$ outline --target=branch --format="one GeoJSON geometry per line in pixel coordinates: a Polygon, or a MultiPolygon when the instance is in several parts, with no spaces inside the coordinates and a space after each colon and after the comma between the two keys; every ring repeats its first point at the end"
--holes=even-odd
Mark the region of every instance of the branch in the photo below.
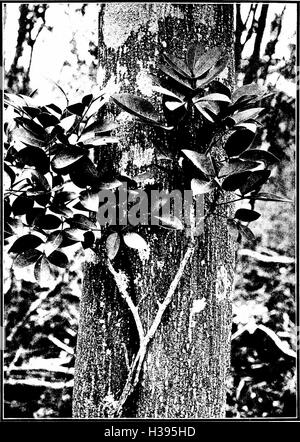
{"type": "Polygon", "coordinates": [[[73,348],[72,348],[61,341],[52,335],[49,335],[48,338],[51,342],[59,348],[63,350],[71,355],[74,355],[74,351],[73,348]]]}
{"type": "MultiPolygon", "coordinates": [[[[251,4],[249,9],[247,17],[244,24],[244,29],[246,29],[248,24],[248,22],[250,18],[251,12],[253,12],[253,18],[255,17],[257,7],[257,3],[256,5],[251,4]]],[[[252,22],[251,27],[253,27],[253,20],[252,18],[252,22]]]]}
{"type": "Polygon", "coordinates": [[[171,301],[174,295],[178,285],[183,275],[186,266],[194,252],[195,246],[195,242],[191,241],[186,251],[182,261],[176,274],[171,284],[167,294],[164,300],[160,305],[158,311],[150,329],[146,335],[146,339],[148,339],[148,343],[152,339],[161,321],[162,317],[164,313],[171,301]]]}
{"type": "Polygon", "coordinates": [[[17,73],[18,63],[19,59],[23,56],[24,44],[26,40],[26,34],[27,32],[26,27],[26,23],[27,15],[29,11],[29,4],[22,4],[19,6],[20,16],[18,21],[19,25],[16,48],[14,58],[10,68],[7,74],[8,82],[7,84],[9,89],[12,89],[17,81],[18,71],[17,73]]]}
{"type": "Polygon", "coordinates": [[[73,380],[71,380],[67,382],[53,382],[41,380],[33,378],[29,380],[27,379],[16,379],[10,378],[6,380],[5,381],[5,385],[24,385],[32,387],[38,387],[59,390],[67,388],[72,388],[74,384],[73,380]]]}
{"type": "Polygon", "coordinates": [[[13,378],[14,374],[19,375],[21,373],[26,373],[30,375],[29,373],[33,371],[36,372],[44,372],[48,374],[51,374],[52,378],[55,373],[56,373],[72,375],[74,374],[74,368],[72,367],[65,367],[61,366],[51,367],[40,366],[35,367],[34,365],[31,366],[29,365],[22,367],[14,366],[11,368],[7,367],[4,367],[4,374],[8,375],[9,374],[11,378],[12,376],[13,378]]]}
{"type": "Polygon", "coordinates": [[[238,251],[238,255],[249,257],[265,263],[284,264],[291,264],[295,263],[295,259],[290,257],[278,255],[271,256],[254,251],[250,249],[242,249],[238,251]]]}
{"type": "Polygon", "coordinates": [[[244,24],[242,20],[241,15],[240,4],[236,4],[236,20],[235,41],[235,65],[236,71],[239,71],[241,59],[242,47],[241,42],[241,38],[244,28],[244,24]]]}
{"type": "Polygon", "coordinates": [[[122,278],[122,272],[117,272],[112,265],[110,260],[108,258],[107,263],[107,265],[109,270],[113,276],[116,284],[121,294],[121,295],[127,304],[133,316],[137,329],[139,335],[140,343],[143,341],[144,337],[144,332],[143,327],[138,311],[138,309],[134,304],[127,290],[127,287],[126,282],[124,279],[124,274],[122,278]]]}
{"type": "Polygon", "coordinates": [[[258,330],[260,330],[268,336],[273,342],[281,352],[290,357],[296,359],[298,354],[288,345],[287,341],[282,341],[277,335],[274,331],[262,324],[257,325],[254,321],[249,321],[246,325],[240,328],[232,335],[231,340],[232,341],[236,339],[240,336],[247,331],[248,333],[253,334],[258,330]]]}
{"type": "Polygon", "coordinates": [[[260,49],[265,28],[269,4],[263,4],[261,10],[260,16],[258,20],[258,24],[256,32],[256,36],[254,46],[253,52],[249,60],[249,65],[248,63],[247,71],[244,78],[244,84],[251,83],[256,77],[259,66],[260,58],[260,49]]]}
{"type": "MultiPolygon", "coordinates": [[[[193,239],[188,246],[188,247],[168,291],[168,292],[163,302],[159,304],[159,308],[151,326],[145,337],[141,340],[139,349],[132,364],[124,387],[117,405],[114,411],[114,416],[119,417],[122,411],[122,408],[126,401],[133,391],[136,385],[138,384],[143,364],[148,348],[150,342],[154,336],[162,320],[163,315],[172,300],[179,283],[182,277],[187,264],[194,252],[195,246],[195,242],[193,239]]],[[[113,269],[109,261],[109,263],[113,270],[119,278],[119,274],[113,269]]]]}
{"type": "Polygon", "coordinates": [[[257,4],[255,5],[251,5],[244,27],[244,29],[246,29],[248,24],[249,19],[252,11],[253,12],[252,19],[252,21],[250,27],[243,43],[242,46],[244,49],[245,44],[250,40],[253,34],[254,30],[254,25],[256,20],[255,17],[257,8],[257,4]]]}

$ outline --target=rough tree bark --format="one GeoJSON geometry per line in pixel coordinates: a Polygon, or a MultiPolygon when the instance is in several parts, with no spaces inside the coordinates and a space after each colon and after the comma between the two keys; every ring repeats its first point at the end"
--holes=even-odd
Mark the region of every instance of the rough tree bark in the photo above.
{"type": "MultiPolygon", "coordinates": [[[[203,236],[199,238],[193,255],[185,270],[175,295],[152,341],[146,358],[141,382],[124,408],[123,416],[155,418],[224,418],[226,397],[226,380],[230,359],[231,307],[230,296],[233,281],[234,249],[226,228],[226,218],[211,218],[205,224],[203,236]],[[207,304],[202,311],[197,312],[197,302],[203,298],[207,304]]],[[[229,67],[225,72],[229,86],[233,86],[234,71],[233,50],[233,6],[217,4],[174,4],[110,3],[102,6],[100,14],[100,65],[105,81],[113,74],[122,91],[147,94],[146,74],[150,67],[155,68],[163,49],[180,57],[191,41],[197,39],[209,46],[221,45],[230,55],[229,67]]],[[[127,376],[126,358],[132,359],[138,348],[137,333],[130,313],[117,288],[114,280],[106,265],[104,255],[100,249],[94,262],[86,263],[81,306],[75,377],[73,416],[83,418],[111,416],[113,401],[119,398],[127,376]]],[[[150,246],[150,256],[141,256],[135,251],[123,252],[114,262],[114,268],[126,275],[130,284],[129,291],[133,300],[136,304],[143,298],[139,309],[144,329],[149,330],[158,305],[164,298],[174,277],[186,250],[187,239],[184,233],[162,230],[152,234],[150,229],[144,235],[150,246]]],[[[152,161],[155,144],[159,141],[152,131],[126,118],[118,131],[121,144],[102,153],[102,157],[115,169],[130,171],[144,170],[152,161]]],[[[187,138],[191,148],[192,138],[187,132],[187,138]]],[[[166,186],[172,186],[172,177],[166,186]]]]}

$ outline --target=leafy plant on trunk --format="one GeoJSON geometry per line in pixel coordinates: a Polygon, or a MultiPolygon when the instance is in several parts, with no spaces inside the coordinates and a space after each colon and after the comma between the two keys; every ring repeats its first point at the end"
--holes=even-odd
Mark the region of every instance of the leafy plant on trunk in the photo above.
{"type": "MultiPolygon", "coordinates": [[[[269,152],[252,146],[262,109],[259,105],[267,94],[255,84],[244,85],[233,92],[217,78],[226,67],[227,58],[218,47],[207,51],[201,43],[193,43],[187,48],[185,60],[165,53],[157,74],[151,74],[154,91],[160,95],[162,112],[143,97],[129,94],[115,94],[110,98],[105,90],[97,98],[87,94],[80,102],[70,105],[66,96],[66,109],[61,109],[54,103],[38,107],[32,98],[20,95],[5,94],[5,103],[15,111],[14,121],[5,126],[7,138],[4,165],[5,240],[10,244],[9,252],[15,255],[14,265],[20,267],[34,266],[34,274],[38,282],[51,279],[55,267],[66,268],[69,262],[63,248],[80,242],[84,249],[99,247],[106,250],[108,269],[113,276],[120,293],[131,312],[139,337],[139,348],[129,366],[127,380],[118,400],[107,398],[107,416],[120,416],[124,405],[138,383],[149,344],[153,338],[170,303],[191,257],[196,243],[202,235],[201,224],[206,218],[222,216],[218,211],[219,207],[243,200],[249,202],[249,207],[228,212],[227,223],[229,232],[239,242],[243,236],[251,241],[255,238],[248,224],[261,216],[255,209],[255,200],[289,202],[285,197],[262,192],[262,187],[269,178],[273,167],[279,160],[269,152]],[[127,247],[141,251],[146,250],[148,246],[142,235],[143,225],[108,223],[104,227],[99,221],[99,210],[105,210],[99,193],[104,190],[115,192],[125,184],[127,197],[134,205],[139,201],[141,188],[149,196],[153,190],[159,188],[159,183],[153,183],[155,169],[164,169],[164,161],[171,162],[177,190],[191,190],[194,200],[205,195],[207,211],[198,219],[194,205],[190,215],[190,228],[172,213],[168,216],[158,215],[159,225],[152,226],[153,230],[163,228],[185,230],[189,240],[188,246],[163,302],[159,303],[151,328],[145,331],[139,313],[139,305],[135,304],[129,293],[126,278],[114,268],[113,262],[121,249],[127,247]],[[116,121],[108,118],[107,108],[114,103],[141,124],[151,125],[158,136],[164,138],[163,148],[157,151],[155,161],[149,169],[136,176],[126,176],[108,171],[104,163],[96,165],[93,159],[94,150],[118,142],[116,135],[118,125],[116,121]],[[190,150],[188,140],[182,139],[182,134],[189,125],[196,127],[196,141],[190,150]],[[229,194],[228,200],[220,202],[220,197],[229,194]],[[216,147],[222,141],[222,154],[216,147]]],[[[147,208],[145,226],[151,225],[151,207],[147,208]]],[[[120,217],[121,209],[117,203],[116,212],[120,217]]],[[[160,207],[166,203],[162,199],[160,207]]]]}

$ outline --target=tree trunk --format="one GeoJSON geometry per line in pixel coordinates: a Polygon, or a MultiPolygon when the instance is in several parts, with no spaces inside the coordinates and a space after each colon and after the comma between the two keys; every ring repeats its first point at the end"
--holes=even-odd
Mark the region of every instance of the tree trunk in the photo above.
{"type": "MultiPolygon", "coordinates": [[[[156,418],[220,418],[225,416],[226,392],[226,379],[230,361],[231,308],[230,296],[233,281],[234,249],[226,228],[226,219],[222,217],[209,217],[204,226],[204,234],[198,238],[194,253],[186,267],[173,298],[150,344],[145,360],[141,380],[124,406],[122,416],[156,418]],[[201,302],[206,306],[202,310],[197,308],[201,302]]],[[[144,95],[148,93],[145,73],[155,67],[163,50],[181,56],[190,42],[197,39],[212,47],[220,44],[231,56],[226,74],[227,84],[232,88],[234,75],[233,48],[233,6],[217,4],[176,4],[108,3],[101,7],[100,20],[100,69],[105,82],[112,74],[123,91],[144,95]]],[[[82,296],[75,376],[73,415],[80,418],[112,416],[114,404],[119,398],[127,378],[128,370],[126,360],[131,361],[138,350],[138,335],[131,315],[106,264],[104,253],[99,248],[95,262],[86,263],[82,296]]],[[[149,330],[160,302],[164,300],[187,249],[187,238],[184,233],[161,229],[151,233],[150,227],[143,235],[151,247],[149,257],[132,250],[123,251],[113,264],[115,269],[126,274],[131,298],[136,305],[140,300],[139,311],[144,329],[149,330]]],[[[120,142],[117,148],[102,151],[101,155],[113,168],[129,172],[143,170],[152,162],[155,145],[163,143],[152,130],[126,118],[118,131],[120,142]]],[[[193,137],[187,132],[188,148],[192,148],[193,137]]],[[[172,173],[169,182],[165,182],[166,187],[172,187],[172,173]]]]}

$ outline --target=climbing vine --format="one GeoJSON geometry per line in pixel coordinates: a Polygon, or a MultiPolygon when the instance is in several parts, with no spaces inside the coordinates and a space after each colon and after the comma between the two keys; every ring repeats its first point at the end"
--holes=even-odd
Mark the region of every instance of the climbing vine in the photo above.
{"type": "MultiPolygon", "coordinates": [[[[248,224],[259,218],[261,214],[254,210],[256,200],[289,202],[285,197],[263,192],[262,187],[269,179],[272,167],[280,160],[268,151],[252,147],[263,108],[258,105],[269,95],[255,84],[244,85],[233,92],[217,78],[226,67],[227,57],[219,47],[207,51],[200,43],[193,43],[188,47],[184,60],[165,53],[156,73],[151,73],[153,92],[162,98],[160,109],[142,97],[126,93],[109,96],[105,90],[96,97],[85,95],[80,102],[70,105],[67,96],[64,110],[53,103],[37,107],[33,98],[21,95],[5,94],[5,103],[14,113],[13,121],[5,124],[4,191],[4,240],[10,245],[9,252],[14,255],[14,265],[20,267],[34,266],[34,276],[39,283],[48,279],[56,267],[67,268],[69,259],[63,249],[79,242],[84,249],[105,245],[108,267],[121,294],[132,314],[139,334],[140,347],[128,370],[128,377],[119,399],[114,405],[111,415],[120,415],[123,405],[139,381],[143,363],[148,347],[175,292],[198,239],[197,226],[208,217],[223,216],[217,211],[220,206],[231,206],[234,202],[244,200],[249,203],[249,208],[228,211],[226,218],[229,233],[239,242],[243,236],[251,241],[255,238],[248,224]],[[165,169],[165,161],[170,163],[178,190],[190,189],[195,200],[199,195],[205,195],[205,211],[200,220],[194,217],[188,247],[163,302],[158,305],[157,313],[149,330],[145,331],[136,306],[128,293],[123,273],[115,270],[112,263],[122,246],[142,250],[148,247],[137,226],[99,223],[99,208],[105,204],[99,197],[101,190],[115,192],[125,184],[131,202],[140,197],[139,188],[149,193],[155,188],[153,171],[165,169]],[[159,145],[152,166],[135,176],[107,172],[107,168],[93,161],[95,150],[120,142],[116,136],[118,124],[116,119],[108,118],[108,108],[114,104],[121,110],[134,117],[138,124],[152,125],[153,133],[164,141],[159,145]]],[[[186,226],[177,216],[157,216],[161,228],[185,230],[186,226]]],[[[150,207],[146,218],[151,219],[150,207]]],[[[160,205],[166,204],[162,198],[160,205]]]]}

